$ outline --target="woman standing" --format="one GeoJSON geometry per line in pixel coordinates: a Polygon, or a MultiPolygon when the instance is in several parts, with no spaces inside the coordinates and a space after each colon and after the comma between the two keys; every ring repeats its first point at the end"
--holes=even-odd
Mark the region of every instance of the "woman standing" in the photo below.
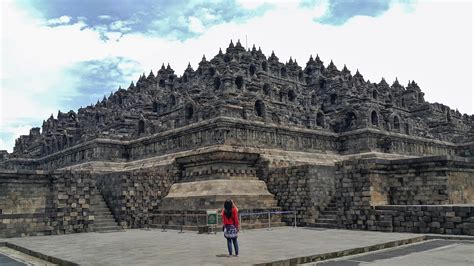
{"type": "Polygon", "coordinates": [[[229,256],[232,256],[232,243],[234,246],[235,252],[235,256],[238,256],[239,252],[239,248],[237,240],[239,228],[238,209],[234,205],[232,201],[228,199],[224,204],[224,208],[222,211],[222,219],[223,225],[224,235],[227,240],[227,244],[228,248],[229,256]]]}

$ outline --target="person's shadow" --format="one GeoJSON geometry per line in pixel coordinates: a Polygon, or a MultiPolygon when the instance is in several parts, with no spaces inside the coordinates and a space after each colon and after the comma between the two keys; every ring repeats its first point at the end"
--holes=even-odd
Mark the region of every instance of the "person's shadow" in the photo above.
{"type": "Polygon", "coordinates": [[[229,257],[229,255],[227,254],[220,254],[216,255],[216,257],[229,257]]]}

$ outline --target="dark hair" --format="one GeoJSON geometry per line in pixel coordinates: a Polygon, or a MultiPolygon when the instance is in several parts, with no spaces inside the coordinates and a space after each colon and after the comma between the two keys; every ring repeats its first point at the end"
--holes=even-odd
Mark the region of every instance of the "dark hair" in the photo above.
{"type": "Polygon", "coordinates": [[[233,203],[231,203],[233,202],[229,199],[225,201],[224,206],[224,214],[225,214],[227,218],[231,218],[232,214],[233,203]]]}

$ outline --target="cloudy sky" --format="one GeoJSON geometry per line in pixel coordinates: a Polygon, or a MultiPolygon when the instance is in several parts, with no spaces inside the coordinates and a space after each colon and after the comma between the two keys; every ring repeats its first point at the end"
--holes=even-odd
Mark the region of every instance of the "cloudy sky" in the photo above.
{"type": "Polygon", "coordinates": [[[203,54],[210,60],[221,48],[227,47],[231,39],[240,39],[243,44],[260,46],[268,57],[273,49],[281,61],[287,61],[291,57],[304,67],[310,55],[318,54],[327,65],[332,59],[340,70],[345,63],[354,74],[357,68],[365,78],[378,83],[383,76],[390,84],[397,78],[405,86],[409,80],[415,80],[426,94],[425,99],[431,102],[442,102],[464,113],[473,114],[473,4],[468,1],[351,0],[248,1],[244,0],[213,1],[143,0],[30,0],[4,1],[0,3],[1,12],[0,121],[0,148],[11,152],[16,138],[21,134],[28,134],[30,127],[41,126],[42,121],[59,110],[68,111],[94,103],[120,86],[126,87],[143,72],[156,71],[164,63],[169,63],[180,76],[189,61],[195,70],[203,54]]]}

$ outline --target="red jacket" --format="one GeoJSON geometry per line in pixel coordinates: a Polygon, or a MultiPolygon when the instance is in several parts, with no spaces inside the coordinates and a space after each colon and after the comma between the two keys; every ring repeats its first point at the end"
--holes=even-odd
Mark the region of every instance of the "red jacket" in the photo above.
{"type": "Polygon", "coordinates": [[[239,228],[239,222],[238,213],[238,209],[234,207],[233,209],[232,207],[232,215],[229,219],[225,214],[224,208],[221,213],[223,225],[229,225],[233,224],[236,228],[239,228]]]}

